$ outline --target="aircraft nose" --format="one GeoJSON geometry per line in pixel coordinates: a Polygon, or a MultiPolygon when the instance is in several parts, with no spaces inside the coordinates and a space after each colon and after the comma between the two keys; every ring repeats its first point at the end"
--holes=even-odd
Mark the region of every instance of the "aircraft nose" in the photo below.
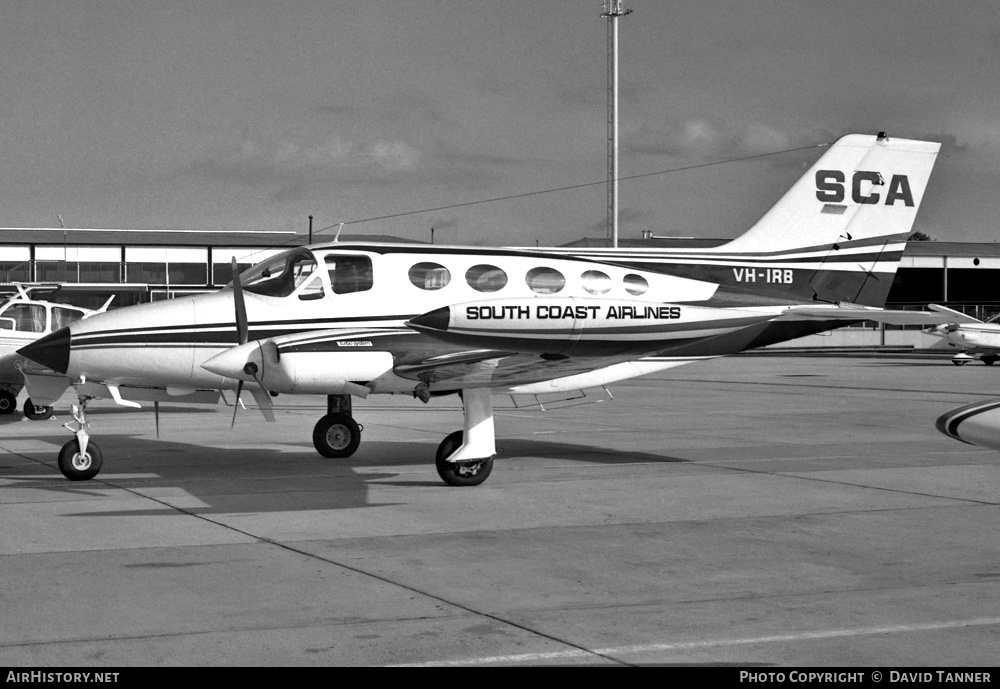
{"type": "Polygon", "coordinates": [[[71,343],[71,335],[69,326],[65,326],[17,350],[17,353],[32,361],[63,374],[68,372],[71,343]]]}

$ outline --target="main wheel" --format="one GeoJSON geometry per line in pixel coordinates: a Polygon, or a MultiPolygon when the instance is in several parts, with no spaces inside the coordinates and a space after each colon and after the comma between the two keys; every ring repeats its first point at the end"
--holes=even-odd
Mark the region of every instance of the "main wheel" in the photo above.
{"type": "Polygon", "coordinates": [[[994,364],[997,359],[996,357],[990,356],[984,356],[986,357],[982,357],[982,361],[985,365],[990,366],[994,364]]]}
{"type": "Polygon", "coordinates": [[[80,453],[78,440],[74,438],[65,444],[59,454],[58,464],[60,470],[66,478],[72,481],[78,481],[89,480],[99,473],[102,463],[102,453],[95,443],[88,441],[86,453],[80,453]]]}
{"type": "Polygon", "coordinates": [[[464,431],[456,431],[446,437],[439,446],[436,455],[436,468],[440,476],[445,483],[452,486],[475,486],[484,482],[491,473],[493,466],[493,458],[461,462],[450,462],[446,459],[462,445],[464,435],[464,431]]]}
{"type": "Polygon", "coordinates": [[[359,426],[350,415],[342,413],[332,413],[321,418],[314,427],[313,436],[314,446],[322,456],[330,458],[345,458],[354,454],[360,444],[361,436],[361,430],[359,426]]]}
{"type": "Polygon", "coordinates": [[[959,360],[953,359],[952,361],[955,366],[962,366],[966,364],[968,362],[965,360],[959,360]]]}
{"type": "Polygon", "coordinates": [[[53,413],[53,408],[50,406],[36,406],[29,397],[23,405],[23,412],[26,418],[33,420],[42,420],[50,418],[53,413]]]}
{"type": "Polygon", "coordinates": [[[16,409],[17,406],[16,401],[16,397],[17,396],[8,391],[4,390],[0,392],[0,415],[7,415],[13,413],[16,409]]]}

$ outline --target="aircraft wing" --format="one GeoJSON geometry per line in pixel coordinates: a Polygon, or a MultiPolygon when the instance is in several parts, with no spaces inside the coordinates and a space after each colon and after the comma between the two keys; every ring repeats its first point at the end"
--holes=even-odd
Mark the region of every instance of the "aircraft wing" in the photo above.
{"type": "Polygon", "coordinates": [[[398,364],[393,371],[401,377],[432,384],[459,387],[509,387],[534,383],[585,373],[637,358],[636,354],[599,357],[569,357],[553,360],[543,358],[537,354],[482,350],[471,350],[447,356],[432,356],[420,361],[398,364]]]}

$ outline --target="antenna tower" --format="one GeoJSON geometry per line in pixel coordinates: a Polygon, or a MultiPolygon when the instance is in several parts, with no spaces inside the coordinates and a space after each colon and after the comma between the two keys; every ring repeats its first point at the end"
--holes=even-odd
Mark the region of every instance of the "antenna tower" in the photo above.
{"type": "Polygon", "coordinates": [[[605,0],[602,16],[608,19],[608,72],[607,76],[608,110],[607,136],[608,142],[608,174],[607,233],[612,247],[618,247],[618,208],[619,204],[618,191],[619,170],[618,133],[618,26],[619,18],[630,14],[632,10],[623,8],[621,0],[605,0]]]}

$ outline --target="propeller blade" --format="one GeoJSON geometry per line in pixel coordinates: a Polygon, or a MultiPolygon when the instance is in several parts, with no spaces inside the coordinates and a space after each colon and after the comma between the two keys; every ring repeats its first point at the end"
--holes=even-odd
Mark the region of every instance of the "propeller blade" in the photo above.
{"type": "Polygon", "coordinates": [[[232,420],[231,425],[231,429],[234,428],[236,415],[239,407],[240,401],[240,397],[243,387],[244,381],[239,379],[236,395],[236,399],[234,405],[234,411],[232,420]]]}
{"type": "Polygon", "coordinates": [[[237,331],[239,344],[245,344],[248,340],[248,322],[245,303],[236,259],[233,255],[231,265],[232,265],[233,283],[234,299],[237,331]]]}

